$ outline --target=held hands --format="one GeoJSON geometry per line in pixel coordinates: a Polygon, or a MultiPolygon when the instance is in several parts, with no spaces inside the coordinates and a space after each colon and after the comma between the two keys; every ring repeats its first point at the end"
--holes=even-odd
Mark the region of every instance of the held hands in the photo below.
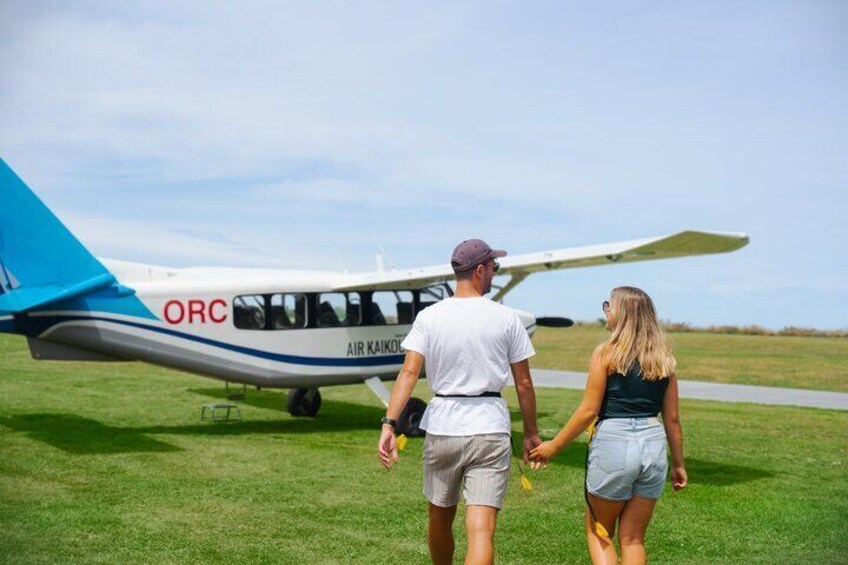
{"type": "Polygon", "coordinates": [[[539,469],[543,464],[548,462],[540,460],[533,456],[532,451],[542,443],[542,439],[537,435],[527,436],[524,439],[524,463],[530,463],[530,468],[534,470],[539,469]]]}
{"type": "Polygon", "coordinates": [[[688,481],[688,477],[685,469],[682,465],[678,467],[673,467],[671,471],[671,477],[673,489],[676,491],[683,489],[687,485],[688,481]]]}
{"type": "Polygon", "coordinates": [[[550,461],[559,450],[552,440],[541,443],[531,451],[530,456],[532,460],[546,463],[550,461]]]}
{"type": "Polygon", "coordinates": [[[388,425],[383,425],[380,438],[378,445],[378,453],[381,463],[386,469],[390,469],[392,464],[399,462],[397,443],[392,427],[388,425]]]}

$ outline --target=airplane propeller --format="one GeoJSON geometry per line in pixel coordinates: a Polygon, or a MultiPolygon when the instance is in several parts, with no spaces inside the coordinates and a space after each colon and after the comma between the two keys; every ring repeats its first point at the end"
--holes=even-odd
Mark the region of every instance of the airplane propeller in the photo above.
{"type": "Polygon", "coordinates": [[[573,326],[574,324],[573,320],[563,317],[537,317],[536,322],[537,326],[545,327],[560,328],[567,328],[573,326]]]}

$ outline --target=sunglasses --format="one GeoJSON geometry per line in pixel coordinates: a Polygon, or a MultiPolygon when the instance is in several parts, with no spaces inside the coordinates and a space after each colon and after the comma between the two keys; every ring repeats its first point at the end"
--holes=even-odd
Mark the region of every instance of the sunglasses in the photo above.
{"type": "Polygon", "coordinates": [[[493,261],[493,271],[494,273],[498,273],[500,269],[500,265],[497,261],[493,261]]]}
{"type": "Polygon", "coordinates": [[[602,306],[604,313],[608,313],[610,309],[610,305],[609,301],[603,301],[602,306]]]}

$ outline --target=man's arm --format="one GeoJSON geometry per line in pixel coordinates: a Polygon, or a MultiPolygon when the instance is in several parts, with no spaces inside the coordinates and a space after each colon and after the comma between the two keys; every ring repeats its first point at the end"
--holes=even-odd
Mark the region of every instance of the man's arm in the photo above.
{"type": "MultiPolygon", "coordinates": [[[[526,463],[529,459],[530,450],[541,443],[538,433],[536,411],[536,405],[535,392],[529,369],[529,361],[527,359],[510,365],[515,384],[518,400],[522,415],[524,430],[524,448],[523,457],[526,463]]],[[[531,467],[535,469],[539,466],[539,462],[532,462],[531,467]]]]}
{"type": "MultiPolygon", "coordinates": [[[[393,420],[397,420],[407,403],[418,380],[424,357],[420,353],[408,350],[405,355],[404,365],[398,375],[390,397],[386,417],[393,420]]],[[[397,447],[393,427],[387,424],[383,424],[380,439],[378,445],[378,451],[381,462],[387,469],[391,467],[392,462],[398,462],[397,447]]]]}

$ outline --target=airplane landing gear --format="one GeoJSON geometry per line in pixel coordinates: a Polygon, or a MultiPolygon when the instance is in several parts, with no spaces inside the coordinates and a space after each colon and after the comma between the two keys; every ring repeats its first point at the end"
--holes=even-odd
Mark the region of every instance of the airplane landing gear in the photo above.
{"type": "Polygon", "coordinates": [[[409,437],[424,437],[427,433],[419,427],[425,410],[427,405],[422,399],[413,397],[409,400],[401,413],[397,424],[396,431],[409,437]]]}
{"type": "Polygon", "coordinates": [[[317,388],[299,388],[295,389],[290,389],[288,393],[287,406],[289,413],[293,416],[298,416],[315,417],[320,409],[321,401],[321,395],[317,388]]]}

